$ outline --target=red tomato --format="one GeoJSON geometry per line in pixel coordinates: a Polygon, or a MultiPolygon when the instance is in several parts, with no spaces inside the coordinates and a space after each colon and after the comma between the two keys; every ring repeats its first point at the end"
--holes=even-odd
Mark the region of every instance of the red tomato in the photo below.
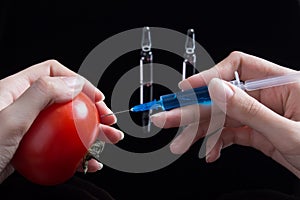
{"type": "Polygon", "coordinates": [[[80,93],[76,98],[69,102],[60,104],[53,104],[41,112],[21,141],[19,146],[12,160],[12,164],[17,171],[29,180],[35,183],[45,185],[52,185],[62,183],[74,175],[78,167],[81,163],[89,148],[95,140],[97,135],[97,127],[100,122],[98,111],[94,103],[84,93],[80,93]]]}

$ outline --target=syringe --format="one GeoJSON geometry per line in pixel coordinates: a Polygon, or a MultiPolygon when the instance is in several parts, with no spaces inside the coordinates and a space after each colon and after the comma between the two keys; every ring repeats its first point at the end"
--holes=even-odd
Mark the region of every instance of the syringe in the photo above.
{"type": "MultiPolygon", "coordinates": [[[[160,96],[160,100],[155,100],[142,104],[134,106],[130,110],[122,111],[115,113],[113,113],[106,115],[101,116],[104,117],[114,114],[125,112],[127,111],[136,112],[149,111],[147,110],[162,108],[160,109],[167,111],[176,108],[196,104],[210,104],[211,100],[207,86],[203,86],[201,87],[195,88],[188,90],[170,94],[160,96]]],[[[229,82],[245,91],[251,91],[269,88],[272,87],[284,85],[297,82],[300,82],[300,72],[293,73],[279,76],[276,76],[260,79],[247,80],[243,82],[240,82],[239,76],[237,72],[235,72],[235,80],[229,82]]]]}
{"type": "MultiPolygon", "coordinates": [[[[129,111],[135,112],[139,112],[148,110],[162,108],[160,109],[167,111],[176,108],[196,104],[210,104],[211,101],[207,85],[202,87],[194,88],[189,90],[160,96],[159,100],[150,101],[150,102],[134,106],[129,111]]],[[[235,76],[236,80],[229,82],[234,85],[246,91],[251,91],[273,87],[287,84],[296,82],[300,82],[300,72],[296,72],[296,73],[279,76],[253,80],[248,80],[244,82],[240,82],[239,77],[237,72],[235,72],[235,76]]]]}

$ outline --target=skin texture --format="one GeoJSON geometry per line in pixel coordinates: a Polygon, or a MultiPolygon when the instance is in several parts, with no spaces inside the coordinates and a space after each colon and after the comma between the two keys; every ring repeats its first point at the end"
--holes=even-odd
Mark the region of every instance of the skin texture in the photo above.
{"type": "MultiPolygon", "coordinates": [[[[111,113],[110,109],[103,103],[104,95],[87,80],[64,66],[55,60],[49,60],[44,62],[34,65],[16,74],[0,80],[0,164],[0,183],[15,170],[10,163],[10,162],[21,140],[28,130],[35,119],[42,110],[54,103],[63,103],[71,100],[78,95],[81,91],[87,95],[95,104],[99,113],[104,114],[111,113]]],[[[98,126],[98,137],[105,142],[116,143],[125,136],[122,132],[109,126],[116,122],[116,117],[112,115],[103,119],[98,126]]],[[[101,169],[103,165],[94,160],[89,160],[89,171],[93,172],[101,169]]],[[[78,170],[81,171],[80,167],[78,170]]]]}
{"type": "MultiPolygon", "coordinates": [[[[225,59],[210,69],[199,73],[179,83],[179,87],[184,90],[201,86],[208,85],[209,90],[212,101],[218,108],[220,112],[215,115],[221,114],[225,115],[225,122],[218,137],[213,137],[207,140],[206,162],[213,162],[219,158],[222,149],[231,145],[235,144],[252,147],[259,150],[285,167],[300,178],[300,100],[300,83],[291,84],[250,92],[245,92],[227,82],[234,79],[234,71],[238,71],[241,80],[247,80],[298,72],[293,70],[283,67],[257,57],[240,52],[233,52],[225,59]],[[209,140],[215,140],[213,143],[209,140]]],[[[197,110],[194,105],[165,112],[159,113],[151,117],[152,122],[159,127],[168,128],[182,126],[186,126],[182,133],[172,142],[170,147],[172,152],[176,154],[181,154],[187,151],[191,145],[201,138],[206,136],[211,115],[209,109],[197,105],[197,110]]]]}

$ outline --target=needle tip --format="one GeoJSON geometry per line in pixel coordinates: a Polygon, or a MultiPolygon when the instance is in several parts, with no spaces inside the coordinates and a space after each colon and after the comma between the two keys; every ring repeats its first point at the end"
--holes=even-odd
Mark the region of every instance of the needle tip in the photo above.
{"type": "Polygon", "coordinates": [[[131,111],[132,110],[122,110],[124,111],[114,112],[116,113],[111,113],[103,115],[101,115],[101,118],[109,116],[118,114],[131,111]]]}

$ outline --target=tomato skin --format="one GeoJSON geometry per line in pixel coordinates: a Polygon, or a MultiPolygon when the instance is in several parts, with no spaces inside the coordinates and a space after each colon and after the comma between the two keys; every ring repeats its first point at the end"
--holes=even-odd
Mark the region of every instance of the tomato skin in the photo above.
{"type": "Polygon", "coordinates": [[[29,180],[35,183],[43,185],[52,185],[59,184],[64,182],[73,176],[86,153],[88,152],[88,149],[96,139],[98,133],[97,128],[100,121],[96,105],[82,92],[70,102],[59,104],[53,104],[40,113],[28,131],[22,139],[16,152],[12,160],[13,167],[21,174],[29,180]]]}

